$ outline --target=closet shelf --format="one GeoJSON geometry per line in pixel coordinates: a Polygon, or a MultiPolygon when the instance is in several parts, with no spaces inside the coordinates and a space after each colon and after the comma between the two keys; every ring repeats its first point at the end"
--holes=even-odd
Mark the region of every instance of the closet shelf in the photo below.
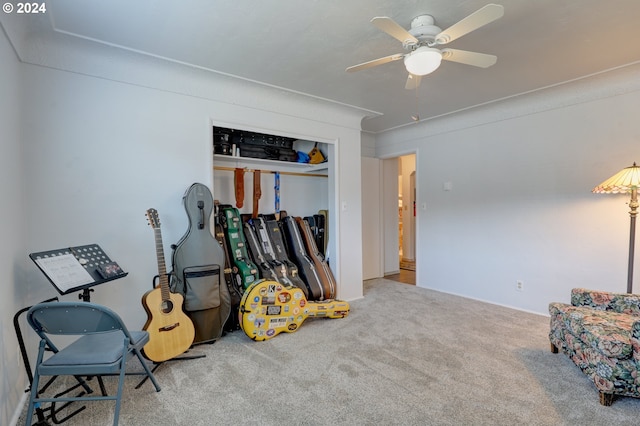
{"type": "Polygon", "coordinates": [[[315,174],[328,170],[328,163],[314,164],[290,162],[273,160],[261,159],[246,157],[235,157],[226,155],[214,154],[214,166],[223,166],[237,168],[258,168],[262,170],[277,171],[282,171],[301,172],[311,174],[315,174]]]}

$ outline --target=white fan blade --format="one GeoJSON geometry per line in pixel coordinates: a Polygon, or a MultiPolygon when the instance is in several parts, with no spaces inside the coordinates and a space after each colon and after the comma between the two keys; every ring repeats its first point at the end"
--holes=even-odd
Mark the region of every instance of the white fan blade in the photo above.
{"type": "Polygon", "coordinates": [[[406,30],[389,17],[374,17],[371,21],[374,25],[380,29],[398,40],[404,44],[418,44],[418,39],[412,35],[406,30]]]}
{"type": "Polygon", "coordinates": [[[396,54],[377,59],[356,65],[346,68],[346,72],[353,72],[372,67],[384,64],[390,62],[402,59],[404,56],[404,54],[396,54]]]}
{"type": "Polygon", "coordinates": [[[416,89],[420,86],[422,76],[414,75],[409,73],[405,87],[405,89],[410,90],[416,89]]]}
{"type": "Polygon", "coordinates": [[[435,38],[436,44],[446,44],[500,18],[504,15],[504,8],[502,5],[492,4],[488,4],[440,33],[435,38]]]}
{"type": "Polygon", "coordinates": [[[442,59],[444,60],[461,63],[478,67],[485,68],[489,67],[495,64],[498,58],[494,55],[493,55],[454,49],[442,49],[442,59]]]}

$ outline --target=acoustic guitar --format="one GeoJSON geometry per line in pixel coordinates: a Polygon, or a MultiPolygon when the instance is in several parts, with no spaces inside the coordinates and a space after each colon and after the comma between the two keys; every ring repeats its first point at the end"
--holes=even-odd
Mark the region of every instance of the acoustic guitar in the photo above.
{"type": "Polygon", "coordinates": [[[152,208],[147,210],[146,214],[150,225],[154,229],[159,279],[159,286],[145,293],[142,298],[142,303],[149,317],[143,328],[149,333],[149,341],[143,348],[144,355],[153,362],[161,362],[171,359],[187,351],[193,343],[195,335],[195,329],[191,320],[183,311],[183,295],[170,292],[169,282],[166,269],[158,211],[152,208]]]}
{"type": "Polygon", "coordinates": [[[240,304],[239,318],[240,326],[247,336],[254,340],[259,341],[267,340],[283,332],[295,332],[308,317],[343,318],[347,316],[350,310],[349,303],[345,301],[327,300],[320,302],[308,301],[300,288],[284,285],[275,281],[261,280],[252,284],[246,289],[240,304]]]}

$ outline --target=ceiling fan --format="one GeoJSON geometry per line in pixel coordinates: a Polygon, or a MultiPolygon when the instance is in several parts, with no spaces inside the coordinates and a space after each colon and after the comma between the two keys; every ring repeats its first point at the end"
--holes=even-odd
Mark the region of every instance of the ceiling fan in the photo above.
{"type": "Polygon", "coordinates": [[[395,61],[402,59],[409,74],[405,87],[410,90],[418,87],[422,77],[434,71],[440,66],[441,60],[445,60],[485,68],[491,66],[497,62],[497,56],[448,48],[440,49],[436,46],[444,45],[500,18],[504,13],[504,6],[495,4],[488,4],[445,30],[436,26],[434,18],[430,15],[419,15],[412,20],[410,29],[406,30],[389,17],[374,17],[371,21],[376,27],[402,42],[404,49],[410,53],[398,53],[356,65],[347,68],[346,72],[353,72],[395,61]]]}

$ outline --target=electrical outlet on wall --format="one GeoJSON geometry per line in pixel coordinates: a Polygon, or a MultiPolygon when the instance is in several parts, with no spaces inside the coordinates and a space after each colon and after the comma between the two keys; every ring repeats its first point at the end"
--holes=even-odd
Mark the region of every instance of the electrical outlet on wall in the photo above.
{"type": "Polygon", "coordinates": [[[519,280],[517,280],[516,283],[516,290],[519,291],[523,291],[524,289],[524,285],[523,281],[519,280]]]}

